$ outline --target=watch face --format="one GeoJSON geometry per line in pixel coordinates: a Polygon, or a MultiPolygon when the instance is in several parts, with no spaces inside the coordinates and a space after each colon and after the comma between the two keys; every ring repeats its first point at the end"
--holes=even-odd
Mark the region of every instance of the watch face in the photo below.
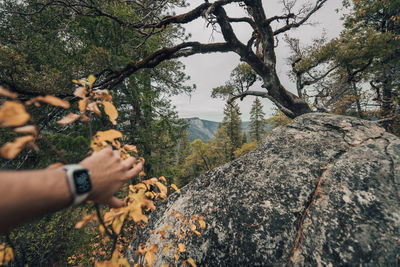
{"type": "Polygon", "coordinates": [[[80,195],[89,192],[91,189],[91,184],[89,174],[87,170],[78,170],[74,172],[73,175],[74,180],[76,189],[76,193],[80,195]]]}

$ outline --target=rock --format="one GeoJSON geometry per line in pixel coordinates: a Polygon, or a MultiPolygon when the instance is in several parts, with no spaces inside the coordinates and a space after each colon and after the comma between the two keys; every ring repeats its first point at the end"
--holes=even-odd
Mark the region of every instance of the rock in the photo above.
{"type": "Polygon", "coordinates": [[[185,244],[187,252],[179,254],[181,259],[192,257],[198,266],[396,266],[400,261],[400,139],[386,132],[375,123],[351,117],[314,113],[298,117],[290,125],[276,128],[255,151],[198,177],[182,189],[181,195],[174,193],[151,214],[147,229],[159,230],[168,225],[173,226],[165,231],[166,240],[162,241],[159,234],[144,229],[130,245],[128,253],[130,262],[135,260],[134,253],[141,242],[147,241],[146,245],[155,244],[159,247],[154,266],[159,266],[173,262],[174,248],[165,253],[163,247],[169,243],[177,248],[179,242],[185,244]],[[204,216],[208,227],[204,230],[199,230],[201,237],[194,235],[179,239],[173,232],[178,232],[183,220],[171,215],[170,209],[177,211],[189,220],[191,215],[204,216]]]}

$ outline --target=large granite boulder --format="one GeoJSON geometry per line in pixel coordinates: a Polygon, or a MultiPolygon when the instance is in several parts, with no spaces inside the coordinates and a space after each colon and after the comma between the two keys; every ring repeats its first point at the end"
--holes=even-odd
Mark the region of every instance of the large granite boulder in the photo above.
{"type": "Polygon", "coordinates": [[[182,189],[181,195],[174,193],[151,214],[147,229],[156,231],[142,230],[131,244],[128,252],[131,263],[140,242],[159,245],[154,267],[173,262],[173,249],[166,254],[162,248],[169,243],[184,242],[187,251],[181,258],[192,257],[198,266],[394,266],[400,262],[400,139],[386,132],[375,123],[350,117],[314,113],[301,116],[285,127],[276,128],[255,151],[198,177],[182,189]],[[176,216],[171,216],[172,209],[189,218],[193,214],[205,217],[207,228],[201,231],[201,238],[195,235],[180,240],[173,232],[179,232],[180,223],[176,216]],[[173,225],[166,232],[166,241],[162,241],[157,231],[167,225],[173,225]]]}

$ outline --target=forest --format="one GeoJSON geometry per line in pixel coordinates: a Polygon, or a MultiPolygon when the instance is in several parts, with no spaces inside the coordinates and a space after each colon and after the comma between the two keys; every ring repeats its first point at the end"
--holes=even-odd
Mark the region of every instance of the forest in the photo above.
{"type": "MultiPolygon", "coordinates": [[[[1,170],[42,169],[81,161],[93,151],[101,150],[108,142],[125,157],[139,157],[145,162],[142,173],[119,191],[118,196],[136,198],[143,191],[134,185],[145,184],[147,198],[156,203],[188,184],[192,179],[255,149],[271,131],[265,129],[267,124],[277,127],[285,125],[297,117],[313,112],[340,114],[378,122],[390,133],[400,136],[400,2],[395,0],[342,0],[343,30],[334,40],[322,36],[306,46],[298,39],[291,36],[291,31],[308,24],[329,0],[280,0],[281,12],[279,16],[268,16],[266,0],[158,0],[154,1],[140,0],[126,1],[112,0],[4,0],[0,2],[0,135],[1,170]],[[230,80],[217,81],[222,85],[209,89],[209,97],[225,100],[223,119],[214,137],[205,142],[199,139],[189,143],[187,121],[179,116],[171,101],[171,97],[195,92],[197,86],[192,84],[181,59],[195,55],[229,52],[240,58],[240,65],[231,66],[230,80]],[[221,37],[224,41],[203,43],[192,39],[184,25],[199,19],[221,37]],[[291,48],[287,60],[290,70],[289,76],[296,90],[292,92],[283,86],[276,68],[277,61],[276,48],[283,45],[291,48]],[[242,134],[239,102],[247,97],[254,97],[250,115],[250,133],[242,134]],[[246,24],[251,28],[246,41],[241,40],[235,31],[237,24],[246,24]],[[268,118],[263,110],[263,103],[271,102],[276,108],[274,115],[268,118]],[[243,10],[240,18],[230,14],[230,5],[243,10]]],[[[25,266],[130,266],[125,259],[125,252],[138,227],[145,227],[144,219],[127,220],[129,212],[121,213],[91,203],[65,209],[42,217],[0,236],[0,265],[25,266]]],[[[192,258],[179,258],[185,249],[178,246],[175,251],[177,264],[196,266],[192,258]]],[[[143,265],[152,266],[154,247],[137,252],[143,256],[143,265]]],[[[192,232],[198,236],[205,227],[205,222],[199,216],[192,232]]],[[[140,208],[140,215],[146,217],[150,208],[144,204],[140,208]]]]}

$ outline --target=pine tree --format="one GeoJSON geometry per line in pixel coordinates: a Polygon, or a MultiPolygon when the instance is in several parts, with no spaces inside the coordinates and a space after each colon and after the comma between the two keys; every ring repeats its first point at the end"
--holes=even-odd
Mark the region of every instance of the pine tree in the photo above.
{"type": "Polygon", "coordinates": [[[265,133],[266,122],[264,118],[265,114],[262,109],[263,109],[263,107],[259,99],[257,98],[256,98],[253,103],[250,113],[250,120],[251,118],[250,125],[250,136],[252,141],[256,140],[254,141],[260,142],[260,141],[262,137],[265,133]]]}
{"type": "Polygon", "coordinates": [[[224,118],[221,124],[221,126],[226,134],[228,138],[229,142],[229,153],[228,157],[230,160],[234,159],[234,152],[237,148],[241,147],[242,138],[241,133],[241,120],[239,115],[240,113],[239,106],[235,102],[225,105],[224,112],[224,118]]]}

